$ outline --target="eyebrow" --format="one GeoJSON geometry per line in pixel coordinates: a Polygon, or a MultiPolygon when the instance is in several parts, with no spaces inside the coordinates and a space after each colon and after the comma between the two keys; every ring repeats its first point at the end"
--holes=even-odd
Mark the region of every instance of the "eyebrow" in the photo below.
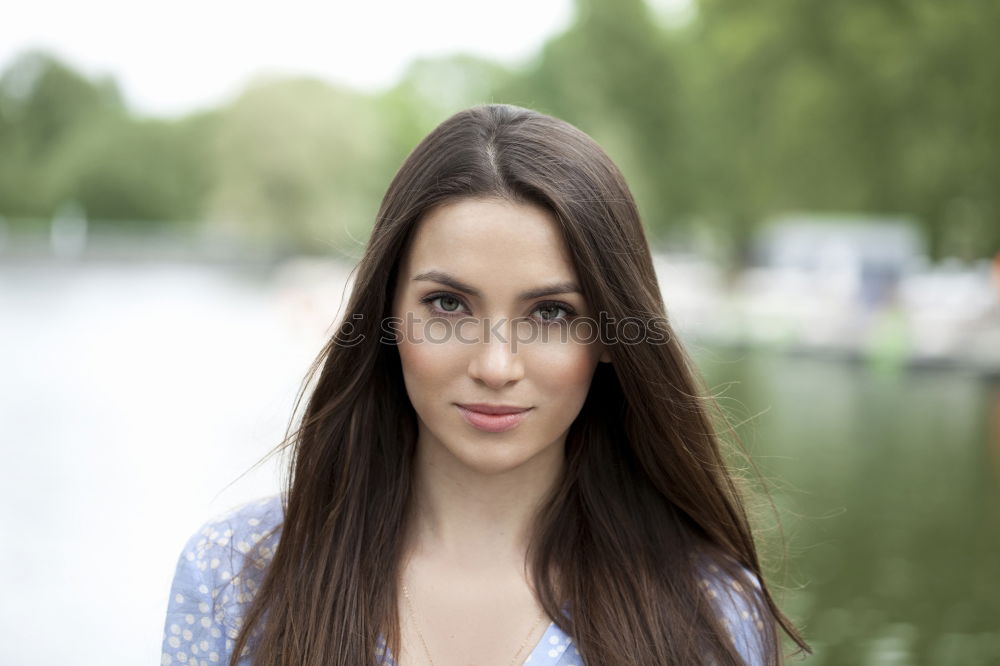
{"type": "MultiPolygon", "coordinates": [[[[481,297],[481,291],[465,283],[448,273],[436,270],[432,270],[415,275],[411,281],[431,281],[448,286],[454,289],[476,297],[481,297]]],[[[532,289],[521,292],[518,296],[520,300],[525,301],[545,296],[557,294],[575,293],[580,294],[582,293],[578,285],[570,280],[532,289]]]]}

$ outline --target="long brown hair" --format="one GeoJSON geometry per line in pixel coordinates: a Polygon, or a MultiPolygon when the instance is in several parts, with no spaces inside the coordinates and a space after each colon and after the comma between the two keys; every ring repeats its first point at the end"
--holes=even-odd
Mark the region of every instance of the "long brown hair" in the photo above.
{"type": "Polygon", "coordinates": [[[433,205],[463,197],[493,197],[543,206],[558,221],[587,303],[613,321],[658,322],[666,343],[611,344],[612,363],[598,363],[586,402],[566,435],[564,471],[535,517],[527,558],[538,602],[575,643],[585,663],[597,666],[740,664],[741,660],[713,604],[699,563],[706,557],[741,590],[770,664],[782,663],[778,626],[805,652],[810,648],[777,607],[765,583],[737,480],[726,466],[715,420],[721,413],[668,324],[650,252],[633,197],[615,164],[589,136],[569,123],[535,111],[502,103],[463,109],[440,124],[408,155],[384,196],[339,329],[319,354],[298,399],[316,381],[299,425],[277,449],[289,453],[280,540],[245,615],[229,665],[235,666],[240,653],[251,654],[254,664],[294,666],[352,666],[375,663],[377,637],[381,631],[392,654],[400,655],[396,588],[410,497],[418,420],[405,391],[398,349],[387,341],[383,324],[389,317],[398,267],[416,224],[433,205]]]}

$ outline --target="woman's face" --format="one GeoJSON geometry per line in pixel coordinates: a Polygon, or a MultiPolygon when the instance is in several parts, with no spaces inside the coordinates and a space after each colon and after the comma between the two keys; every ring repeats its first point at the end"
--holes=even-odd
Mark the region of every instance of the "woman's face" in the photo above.
{"type": "Polygon", "coordinates": [[[562,456],[566,434],[585,400],[597,362],[611,359],[597,337],[597,329],[584,320],[597,319],[584,300],[555,219],[541,207],[492,199],[458,199],[434,208],[419,222],[401,262],[392,313],[398,320],[399,352],[406,389],[418,417],[420,447],[436,447],[435,455],[451,456],[456,462],[483,473],[497,473],[518,467],[540,455],[562,456]],[[460,406],[477,404],[525,408],[520,416],[485,417],[460,406]]]}

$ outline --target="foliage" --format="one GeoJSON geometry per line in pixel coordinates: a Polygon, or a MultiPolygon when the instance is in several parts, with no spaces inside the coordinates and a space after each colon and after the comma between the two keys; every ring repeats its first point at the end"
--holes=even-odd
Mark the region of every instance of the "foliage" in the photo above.
{"type": "Polygon", "coordinates": [[[975,258],[1000,252],[1000,79],[995,75],[1000,61],[1000,4],[963,0],[943,4],[932,0],[701,0],[690,22],[666,25],[642,0],[577,0],[575,20],[564,32],[551,38],[532,61],[515,69],[466,55],[417,60],[392,89],[370,96],[311,79],[258,80],[228,106],[182,119],[141,119],[127,109],[113,81],[89,79],[49,55],[31,51],[12,61],[0,76],[0,214],[12,218],[48,218],[67,201],[77,201],[91,218],[165,224],[202,220],[211,227],[298,251],[356,250],[365,237],[381,195],[399,162],[423,135],[450,113],[477,102],[502,101],[531,107],[563,117],[593,135],[624,169],[653,237],[705,235],[726,243],[737,258],[761,221],[790,209],[908,215],[919,221],[935,254],[975,258]]]}

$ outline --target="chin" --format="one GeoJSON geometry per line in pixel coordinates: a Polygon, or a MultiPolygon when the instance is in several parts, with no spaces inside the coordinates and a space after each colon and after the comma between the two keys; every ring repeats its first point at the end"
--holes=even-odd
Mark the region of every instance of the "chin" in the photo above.
{"type": "Polygon", "coordinates": [[[511,471],[544,457],[553,450],[554,445],[540,447],[526,445],[523,437],[503,441],[484,439],[478,441],[474,439],[466,440],[459,446],[451,450],[453,456],[467,467],[485,475],[494,475],[511,471]]]}
{"type": "Polygon", "coordinates": [[[516,445],[510,443],[502,444],[485,442],[480,445],[472,446],[465,444],[450,451],[456,460],[473,471],[486,475],[492,475],[501,474],[516,468],[530,460],[532,456],[518,449],[516,445]]]}

